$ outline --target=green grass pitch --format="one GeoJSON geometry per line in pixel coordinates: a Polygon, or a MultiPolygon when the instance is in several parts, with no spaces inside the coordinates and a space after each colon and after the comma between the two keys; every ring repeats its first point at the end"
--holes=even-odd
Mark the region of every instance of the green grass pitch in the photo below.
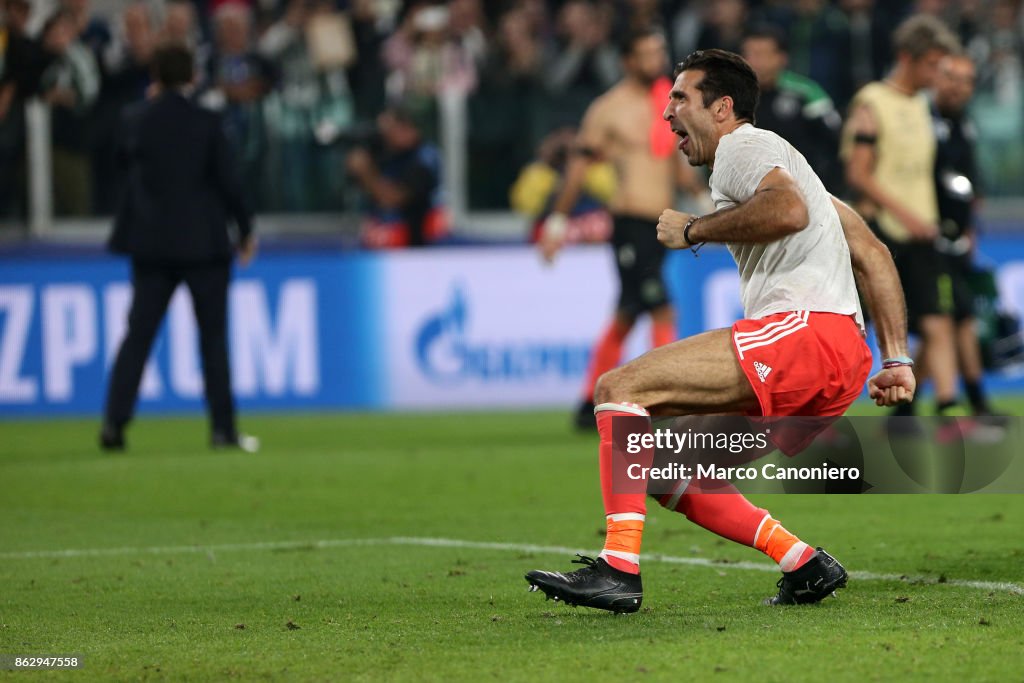
{"type": "Polygon", "coordinates": [[[1008,584],[1024,585],[1024,496],[761,496],[754,499],[807,541],[824,545],[855,574],[847,589],[818,606],[774,609],[760,605],[778,578],[761,554],[720,539],[653,505],[644,544],[645,603],[640,614],[621,616],[545,602],[541,593],[528,593],[523,574],[531,568],[570,569],[571,554],[557,547],[598,549],[603,522],[596,468],[596,437],[570,433],[566,413],[522,414],[247,416],[245,426],[265,443],[258,456],[207,451],[201,418],[142,418],[129,433],[130,451],[110,456],[96,450],[94,421],[0,422],[0,654],[81,654],[84,671],[39,673],[0,671],[0,680],[41,679],[191,681],[270,680],[775,681],[1024,681],[1024,596],[1008,584]]]}

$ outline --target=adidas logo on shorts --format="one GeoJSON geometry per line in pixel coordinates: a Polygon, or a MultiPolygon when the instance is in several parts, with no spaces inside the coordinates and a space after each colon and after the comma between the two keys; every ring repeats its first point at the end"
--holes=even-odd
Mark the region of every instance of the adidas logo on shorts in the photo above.
{"type": "Polygon", "coordinates": [[[772,370],[772,368],[758,361],[754,361],[753,365],[756,372],[761,382],[764,383],[767,377],[772,370]]]}

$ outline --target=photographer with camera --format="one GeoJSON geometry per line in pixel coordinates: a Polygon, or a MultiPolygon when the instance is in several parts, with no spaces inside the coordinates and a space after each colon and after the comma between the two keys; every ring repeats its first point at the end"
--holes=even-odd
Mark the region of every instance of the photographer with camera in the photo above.
{"type": "Polygon", "coordinates": [[[447,233],[447,221],[440,200],[441,161],[438,149],[424,140],[421,131],[408,111],[398,105],[389,105],[378,117],[376,130],[369,140],[357,146],[348,156],[346,163],[348,173],[364,191],[368,205],[362,229],[362,241],[365,247],[378,249],[428,245],[442,238],[447,233]]]}

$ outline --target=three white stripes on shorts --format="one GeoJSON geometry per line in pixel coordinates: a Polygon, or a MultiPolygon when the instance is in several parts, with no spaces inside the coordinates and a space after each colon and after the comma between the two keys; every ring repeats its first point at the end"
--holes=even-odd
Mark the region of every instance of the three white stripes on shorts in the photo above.
{"type": "Polygon", "coordinates": [[[769,345],[808,326],[809,311],[799,311],[791,313],[783,320],[770,323],[759,330],[748,332],[734,332],[734,342],[741,361],[746,351],[769,345]]]}

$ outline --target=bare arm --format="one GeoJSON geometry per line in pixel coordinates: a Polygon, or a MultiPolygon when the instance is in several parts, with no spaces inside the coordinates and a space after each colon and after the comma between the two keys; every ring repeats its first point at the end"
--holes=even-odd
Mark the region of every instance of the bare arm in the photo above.
{"type": "Polygon", "coordinates": [[[720,210],[695,220],[689,229],[689,242],[683,237],[684,227],[692,217],[688,214],[670,210],[663,212],[658,224],[658,239],[669,248],[686,248],[704,242],[727,243],[769,243],[802,230],[808,225],[809,217],[805,201],[794,179],[784,169],[776,167],[761,180],[752,198],[731,208],[720,210]]]}
{"type": "Polygon", "coordinates": [[[875,178],[874,173],[876,158],[875,146],[878,130],[874,115],[866,105],[861,105],[854,110],[847,125],[851,127],[855,142],[846,163],[846,178],[850,187],[872,202],[889,211],[914,237],[925,239],[935,237],[938,228],[923,221],[912,209],[886,190],[875,178]]]}
{"type": "Polygon", "coordinates": [[[864,299],[875,327],[880,350],[885,358],[908,355],[905,301],[900,279],[888,249],[872,233],[863,220],[851,207],[833,197],[832,201],[838,213],[850,251],[853,270],[858,287],[864,299]]]}
{"type": "MultiPolygon", "coordinates": [[[[864,299],[874,323],[880,349],[884,359],[906,357],[908,353],[905,302],[899,277],[889,251],[871,232],[861,217],[849,206],[833,197],[832,201],[838,213],[851,255],[851,263],[858,287],[864,299]]],[[[916,380],[910,365],[897,365],[884,369],[868,380],[869,394],[879,406],[890,405],[911,400],[916,389],[916,380]]]]}
{"type": "Polygon", "coordinates": [[[599,99],[587,110],[564,174],[562,186],[552,205],[552,211],[544,223],[538,245],[545,261],[552,262],[564,243],[567,226],[567,216],[577,202],[583,187],[588,167],[595,158],[605,139],[605,129],[603,100],[599,99]]]}
{"type": "Polygon", "coordinates": [[[575,205],[579,198],[587,171],[591,161],[591,156],[587,148],[578,148],[571,151],[564,176],[561,188],[552,206],[552,213],[567,215],[575,205]]]}
{"type": "Polygon", "coordinates": [[[402,208],[408,199],[408,193],[399,185],[384,177],[375,169],[371,169],[364,175],[359,177],[359,181],[364,190],[373,198],[374,202],[384,209],[390,210],[402,208]]]}
{"type": "Polygon", "coordinates": [[[357,181],[362,188],[373,200],[377,205],[385,209],[395,209],[400,208],[407,202],[408,194],[402,186],[382,176],[370,155],[365,149],[357,148],[350,153],[346,161],[348,171],[357,181]]]}
{"type": "Polygon", "coordinates": [[[588,108],[570,154],[561,188],[552,206],[552,213],[567,215],[576,204],[581,193],[588,167],[596,158],[606,139],[604,116],[604,99],[599,99],[588,108]]]}

